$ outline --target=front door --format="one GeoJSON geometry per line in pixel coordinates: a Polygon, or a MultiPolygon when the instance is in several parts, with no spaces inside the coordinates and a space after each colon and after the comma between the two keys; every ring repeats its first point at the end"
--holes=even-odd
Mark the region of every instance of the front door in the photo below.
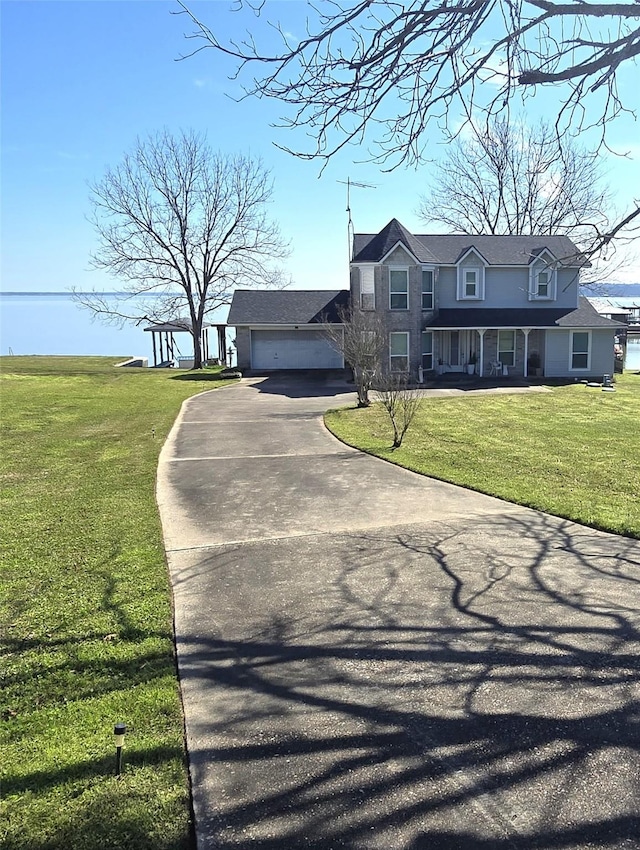
{"type": "Polygon", "coordinates": [[[445,333],[443,350],[446,370],[452,372],[460,372],[465,371],[471,352],[477,353],[474,343],[477,338],[476,332],[472,330],[453,330],[445,333]]]}

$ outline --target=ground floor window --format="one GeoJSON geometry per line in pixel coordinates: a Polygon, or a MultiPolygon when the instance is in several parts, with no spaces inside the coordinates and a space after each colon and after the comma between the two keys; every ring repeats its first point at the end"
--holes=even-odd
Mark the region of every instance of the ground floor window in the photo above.
{"type": "Polygon", "coordinates": [[[392,372],[407,372],[409,368],[409,333],[405,332],[392,332],[389,337],[390,367],[392,372]]]}
{"type": "Polygon", "coordinates": [[[515,331],[507,330],[500,330],[498,334],[498,360],[504,365],[513,367],[515,364],[515,331]]]}
{"type": "Polygon", "coordinates": [[[422,332],[422,366],[424,370],[429,370],[433,369],[433,332],[422,332]]]}
{"type": "Polygon", "coordinates": [[[571,364],[570,368],[573,370],[584,370],[589,369],[590,363],[590,333],[587,331],[571,331],[571,364]]]}

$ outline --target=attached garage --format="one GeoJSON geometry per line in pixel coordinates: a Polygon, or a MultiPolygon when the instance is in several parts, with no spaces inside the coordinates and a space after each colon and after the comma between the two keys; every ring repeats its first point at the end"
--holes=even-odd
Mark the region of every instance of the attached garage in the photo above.
{"type": "Polygon", "coordinates": [[[341,318],[348,307],[350,294],[348,290],[235,290],[227,324],[236,327],[237,364],[240,369],[261,373],[274,371],[315,370],[340,370],[344,368],[343,355],[330,344],[326,331],[330,327],[334,329],[341,327],[341,318]]]}
{"type": "Polygon", "coordinates": [[[333,348],[321,331],[304,329],[280,330],[255,330],[251,330],[251,365],[253,369],[260,370],[332,369],[343,369],[342,355],[333,348]]]}

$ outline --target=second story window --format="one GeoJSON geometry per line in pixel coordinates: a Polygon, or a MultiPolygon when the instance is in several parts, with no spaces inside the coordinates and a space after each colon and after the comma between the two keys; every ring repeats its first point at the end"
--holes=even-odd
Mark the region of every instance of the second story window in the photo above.
{"type": "Polygon", "coordinates": [[[464,274],[464,298],[477,298],[478,282],[478,271],[475,269],[465,269],[464,274]]]}
{"type": "Polygon", "coordinates": [[[434,310],[434,274],[432,270],[422,270],[422,292],[421,296],[422,304],[422,310],[434,310]]]}
{"type": "Polygon", "coordinates": [[[458,268],[457,279],[457,300],[484,300],[484,268],[480,267],[472,267],[467,266],[458,268]]]}
{"type": "Polygon", "coordinates": [[[556,296],[557,282],[557,270],[552,266],[553,258],[545,256],[535,263],[530,272],[529,293],[529,300],[555,300],[556,296]]]}
{"type": "Polygon", "coordinates": [[[537,276],[537,297],[541,298],[545,298],[549,297],[550,276],[548,271],[540,271],[537,276]]]}
{"type": "Polygon", "coordinates": [[[390,269],[390,275],[389,279],[390,283],[390,309],[408,310],[408,269],[390,269]]]}
{"type": "Polygon", "coordinates": [[[375,310],[375,291],[374,270],[373,266],[362,266],[360,269],[360,307],[364,310],[375,310]]]}

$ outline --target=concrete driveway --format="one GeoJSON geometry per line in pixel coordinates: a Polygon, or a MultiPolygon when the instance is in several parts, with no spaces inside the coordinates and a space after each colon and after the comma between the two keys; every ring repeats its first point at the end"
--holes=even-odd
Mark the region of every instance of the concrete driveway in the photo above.
{"type": "Polygon", "coordinates": [[[188,401],[162,453],[158,476],[158,496],[175,598],[176,631],[199,850],[211,848],[413,850],[583,848],[640,848],[640,545],[413,474],[345,447],[324,430],[321,411],[351,401],[340,386],[307,386],[267,379],[204,394],[188,401]]]}

